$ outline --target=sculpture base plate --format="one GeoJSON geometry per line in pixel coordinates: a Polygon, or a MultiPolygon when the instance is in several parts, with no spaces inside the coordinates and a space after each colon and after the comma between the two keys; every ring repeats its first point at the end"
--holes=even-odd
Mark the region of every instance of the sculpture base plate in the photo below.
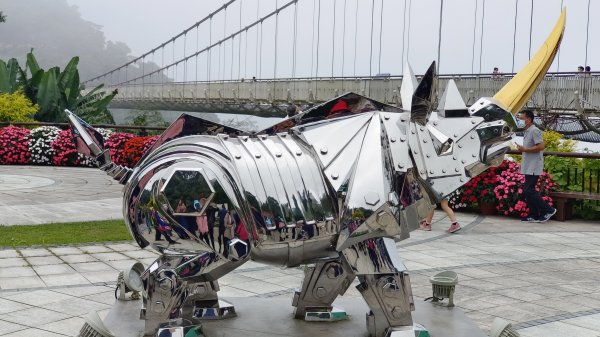
{"type": "Polygon", "coordinates": [[[348,319],[348,316],[345,310],[339,308],[333,307],[308,307],[305,316],[305,321],[322,322],[330,322],[344,320],[348,319]]]}
{"type": "Polygon", "coordinates": [[[212,305],[208,306],[204,303],[199,303],[194,306],[193,311],[193,317],[194,321],[218,320],[236,317],[236,312],[233,304],[221,299],[217,301],[212,305]]]}
{"type": "MultiPolygon", "coordinates": [[[[229,336],[266,337],[275,335],[280,336],[317,336],[340,337],[355,336],[364,337],[368,336],[366,324],[364,318],[368,308],[362,298],[338,298],[334,304],[347,309],[349,319],[335,322],[310,322],[293,318],[293,308],[290,304],[289,294],[266,298],[251,297],[247,298],[228,298],[236,307],[237,317],[231,319],[202,321],[202,329],[206,337],[223,336],[229,336]]],[[[413,320],[428,329],[430,337],[487,337],[487,334],[477,327],[464,313],[459,307],[449,308],[420,300],[415,300],[416,309],[413,313],[413,320]]],[[[116,301],[104,321],[107,327],[118,337],[141,337],[144,326],[144,321],[139,319],[141,301],[128,301],[124,302],[116,301]]],[[[396,337],[398,331],[393,331],[390,336],[396,337]]]]}

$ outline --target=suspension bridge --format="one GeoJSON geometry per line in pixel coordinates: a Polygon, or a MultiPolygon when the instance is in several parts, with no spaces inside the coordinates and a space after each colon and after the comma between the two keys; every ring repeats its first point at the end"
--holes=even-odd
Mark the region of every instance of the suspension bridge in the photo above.
{"type": "MultiPolygon", "coordinates": [[[[425,42],[414,41],[416,32],[424,28],[417,21],[428,20],[428,31],[438,32],[427,42],[438,65],[455,62],[441,53],[443,45],[459,43],[443,33],[454,25],[457,19],[448,15],[454,2],[431,0],[439,7],[430,9],[427,19],[416,15],[417,0],[390,1],[386,0],[361,1],[357,0],[279,0],[267,1],[229,0],[206,16],[152,49],[124,64],[84,82],[88,89],[102,83],[106,91],[119,91],[110,107],[118,108],[231,113],[282,118],[289,103],[305,107],[332,99],[346,92],[352,91],[386,103],[401,106],[400,89],[403,71],[406,63],[413,62],[414,50],[425,42]],[[393,6],[401,11],[388,13],[393,6]],[[392,24],[394,29],[386,30],[392,24]]],[[[462,48],[464,59],[470,59],[470,73],[440,74],[439,93],[443,92],[448,79],[454,79],[466,103],[471,104],[480,97],[494,95],[531,56],[531,49],[536,50],[534,28],[544,35],[551,27],[547,24],[534,27],[534,17],[548,8],[549,2],[538,0],[502,1],[502,5],[511,9],[506,34],[512,36],[512,56],[511,71],[506,73],[482,71],[490,29],[494,29],[492,0],[463,1],[473,11],[463,23],[472,30],[464,33],[471,45],[462,48]],[[523,31],[517,23],[529,21],[527,55],[517,48],[518,33],[523,31]]],[[[554,65],[526,106],[541,113],[541,121],[547,127],[583,140],[600,141],[600,121],[595,115],[600,112],[600,71],[560,72],[560,52],[554,65]]],[[[591,63],[590,12],[594,10],[591,0],[587,0],[580,13],[570,13],[572,18],[584,18],[585,24],[577,34],[585,37],[583,66],[591,63]]],[[[565,0],[556,1],[556,16],[565,4],[565,0]]]]}

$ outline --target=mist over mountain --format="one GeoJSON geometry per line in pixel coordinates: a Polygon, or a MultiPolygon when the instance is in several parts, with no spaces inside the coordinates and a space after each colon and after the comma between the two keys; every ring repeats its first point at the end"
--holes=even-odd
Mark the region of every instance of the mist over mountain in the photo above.
{"type": "MultiPolygon", "coordinates": [[[[68,4],[66,0],[23,0],[19,1],[9,0],[0,0],[0,9],[6,17],[6,22],[0,24],[0,59],[5,60],[15,57],[23,66],[26,53],[32,49],[41,67],[45,68],[56,66],[64,67],[73,56],[80,56],[79,69],[81,79],[86,80],[111,70],[134,58],[127,44],[117,41],[107,41],[101,26],[83,19],[77,7],[68,4]]],[[[145,67],[146,71],[158,68],[156,64],[147,61],[145,67]]],[[[135,76],[142,71],[132,66],[129,72],[130,76],[135,76]]]]}

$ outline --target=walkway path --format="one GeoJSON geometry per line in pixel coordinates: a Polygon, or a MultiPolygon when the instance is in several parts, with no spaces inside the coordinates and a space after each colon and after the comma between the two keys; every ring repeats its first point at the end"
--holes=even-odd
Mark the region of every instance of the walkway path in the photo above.
{"type": "MultiPolygon", "coordinates": [[[[414,231],[410,239],[398,243],[399,251],[411,273],[411,280],[416,302],[432,295],[428,278],[442,270],[453,270],[460,274],[455,302],[482,328],[487,330],[496,316],[514,322],[523,337],[600,337],[600,223],[584,221],[551,222],[544,224],[523,224],[511,218],[482,216],[464,213],[457,215],[464,229],[455,236],[442,231],[449,225],[447,219],[436,213],[433,232],[414,231]]],[[[105,314],[114,300],[114,287],[118,272],[138,260],[147,266],[157,256],[153,251],[140,249],[132,242],[73,246],[0,249],[0,336],[76,336],[83,322],[83,317],[92,310],[105,314]]],[[[222,297],[283,297],[291,299],[293,289],[299,286],[303,272],[300,268],[282,269],[249,262],[220,280],[222,297]]],[[[103,180],[93,170],[40,168],[33,167],[16,170],[40,178],[40,185],[44,178],[56,180],[59,173],[65,180],[72,179],[82,186],[94,186],[94,179],[103,180]]],[[[41,187],[30,186],[31,193],[0,194],[0,207],[22,207],[30,211],[38,206],[27,197],[52,185],[41,187]]],[[[80,207],[103,190],[96,182],[95,188],[80,188],[72,181],[70,189],[84,191],[76,198],[70,198],[63,189],[64,201],[80,207]]],[[[111,192],[102,195],[116,212],[121,202],[117,198],[120,188],[108,179],[106,189],[111,192]]],[[[344,296],[360,297],[354,286],[344,296]]],[[[0,167],[0,178],[7,175],[6,167],[0,167]]],[[[76,219],[63,215],[62,221],[76,219]]],[[[45,195],[47,202],[53,199],[45,195]]],[[[56,188],[67,185],[55,184],[56,188]]]]}
{"type": "Polygon", "coordinates": [[[122,186],[98,169],[88,168],[76,168],[33,166],[0,166],[0,224],[11,225],[48,223],[72,221],[90,221],[122,218],[121,205],[121,192],[122,186]]]}

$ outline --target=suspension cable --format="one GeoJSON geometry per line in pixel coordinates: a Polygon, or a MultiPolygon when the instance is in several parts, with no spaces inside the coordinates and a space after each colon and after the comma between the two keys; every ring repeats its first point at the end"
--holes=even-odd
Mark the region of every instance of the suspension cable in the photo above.
{"type": "Polygon", "coordinates": [[[319,58],[320,38],[320,28],[321,8],[321,0],[318,0],[318,4],[317,23],[317,39],[316,52],[317,50],[316,57],[315,78],[318,77],[319,62],[319,58]]]}
{"type": "Polygon", "coordinates": [[[533,18],[534,2],[534,0],[531,0],[531,5],[530,18],[530,22],[529,41],[529,59],[531,59],[531,55],[532,39],[533,18]]]}
{"type": "MultiPolygon", "coordinates": [[[[241,49],[242,39],[242,35],[239,36],[238,45],[238,74],[237,78],[240,79],[241,75],[241,49]]],[[[240,2],[240,7],[239,26],[239,30],[241,30],[242,26],[242,14],[243,6],[243,2],[244,1],[240,2]]]]}
{"type": "Polygon", "coordinates": [[[379,52],[378,69],[378,73],[381,73],[381,66],[382,46],[383,26],[383,14],[384,4],[384,0],[381,0],[380,19],[380,27],[379,46],[379,52]]]}
{"type": "Polygon", "coordinates": [[[472,57],[471,74],[474,74],[474,67],[475,47],[476,38],[477,24],[477,20],[478,4],[479,0],[475,0],[475,4],[474,23],[473,33],[472,52],[472,57]]]}
{"type": "Polygon", "coordinates": [[[294,31],[293,45],[292,66],[292,78],[295,78],[296,74],[296,64],[297,58],[296,60],[297,40],[297,20],[298,8],[298,4],[296,1],[295,5],[294,14],[294,26],[293,33],[294,31]]]}
{"type": "Polygon", "coordinates": [[[371,20],[370,43],[370,47],[369,66],[369,76],[372,76],[372,64],[373,48],[373,44],[374,16],[374,12],[375,0],[372,0],[371,20]]]}
{"type": "MultiPolygon", "coordinates": [[[[275,9],[277,13],[275,17],[275,22],[274,43],[274,61],[273,78],[276,78],[277,68],[278,45],[278,25],[279,17],[278,4],[278,0],[275,1],[276,8],[277,9],[275,9]]],[[[273,83],[275,86],[275,81],[273,83]]]]}
{"type": "Polygon", "coordinates": [[[402,55],[401,66],[402,72],[400,73],[404,74],[404,67],[405,61],[404,63],[405,49],[405,43],[406,33],[405,35],[406,27],[406,10],[407,0],[404,0],[403,20],[402,40],[402,55]]]}
{"type": "Polygon", "coordinates": [[[481,26],[480,45],[479,65],[479,72],[481,75],[482,68],[482,64],[483,44],[484,30],[485,10],[485,4],[486,0],[482,0],[482,11],[481,26]]]}
{"type": "Polygon", "coordinates": [[[221,81],[224,82],[226,75],[226,55],[227,55],[226,51],[226,47],[227,39],[226,41],[227,33],[226,35],[227,21],[227,8],[224,12],[223,36],[223,42],[222,46],[223,50],[222,54],[223,58],[223,70],[220,77],[221,81]]]}
{"type": "MultiPolygon", "coordinates": [[[[442,35],[443,15],[443,6],[444,0],[440,0],[440,5],[439,22],[438,43],[438,55],[437,70],[437,74],[441,73],[440,72],[441,47],[442,41],[442,35]]],[[[438,87],[439,85],[439,80],[438,82],[438,87]]]]}
{"type": "Polygon", "coordinates": [[[354,50],[353,69],[353,76],[356,77],[356,69],[357,49],[357,45],[358,25],[358,14],[359,4],[359,0],[356,0],[355,20],[355,25],[354,44],[354,50]]]}
{"type": "Polygon", "coordinates": [[[337,4],[337,0],[333,0],[334,5],[333,14],[333,24],[332,43],[332,49],[331,68],[331,76],[333,79],[334,71],[335,49],[335,44],[336,38],[335,40],[336,24],[336,16],[337,11],[336,10],[337,4]]]}
{"type": "Polygon", "coordinates": [[[104,74],[95,77],[85,81],[81,83],[84,84],[101,78],[105,75],[118,70],[125,69],[129,66],[134,64],[141,59],[149,55],[158,50],[163,48],[171,42],[187,33],[188,32],[206,21],[211,20],[213,16],[217,14],[225,9],[230,5],[237,0],[230,0],[214,11],[210,13],[205,17],[184,30],[178,34],[170,38],[166,41],[156,47],[136,58],[104,74]]]}
{"type": "MultiPolygon", "coordinates": [[[[343,19],[343,24],[342,45],[342,61],[341,74],[342,78],[344,77],[345,57],[345,49],[346,29],[346,18],[347,0],[344,0],[343,19]]],[[[342,86],[343,84],[343,78],[342,80],[342,86]]]]}
{"type": "MultiPolygon", "coordinates": [[[[560,56],[561,48],[558,49],[557,62],[557,69],[556,71],[558,72],[560,68],[560,56]]],[[[562,12],[564,1],[565,0],[561,0],[560,9],[561,13],[562,12]]]]}
{"type": "MultiPolygon", "coordinates": [[[[192,55],[189,55],[184,59],[179,60],[171,64],[167,65],[167,67],[173,66],[176,64],[183,62],[192,57],[194,57],[211,49],[217,46],[225,41],[230,39],[242,33],[244,30],[252,28],[261,24],[265,20],[275,15],[277,12],[271,12],[266,15],[255,22],[251,23],[240,31],[235,32],[226,37],[225,38],[215,42],[192,55]]],[[[279,8],[279,12],[280,12],[295,3],[298,0],[291,0],[284,5],[279,8]]],[[[153,72],[154,73],[159,72],[165,69],[159,69],[153,72]]],[[[123,82],[119,83],[119,85],[127,83],[132,81],[123,82]]]]}
{"type": "Polygon", "coordinates": [[[587,66],[588,66],[588,51],[589,39],[589,35],[590,15],[590,8],[591,0],[588,0],[587,13],[587,18],[586,37],[586,41],[585,56],[585,60],[584,65],[587,66]]]}
{"type": "Polygon", "coordinates": [[[313,0],[313,7],[312,26],[312,30],[311,51],[311,66],[310,75],[312,78],[312,76],[314,69],[315,48],[315,33],[316,5],[316,0],[313,0]]]}
{"type": "Polygon", "coordinates": [[[515,62],[516,42],[516,31],[517,27],[518,9],[518,1],[520,0],[515,0],[515,17],[514,22],[513,41],[512,60],[511,74],[512,73],[514,73],[515,62]]]}
{"type": "MultiPolygon", "coordinates": [[[[198,56],[196,56],[195,61],[195,79],[196,85],[198,82],[198,56]]],[[[198,52],[199,48],[199,27],[196,27],[196,52],[198,52]]]]}
{"type": "Polygon", "coordinates": [[[408,21],[408,25],[407,44],[407,61],[408,63],[410,52],[410,48],[411,26],[411,22],[412,4],[412,0],[409,0],[409,8],[408,17],[409,17],[408,21]]]}
{"type": "MultiPolygon", "coordinates": [[[[259,53],[259,48],[256,48],[255,53],[255,67],[254,71],[255,75],[254,78],[260,77],[258,73],[259,53]]],[[[257,1],[257,19],[255,20],[259,21],[260,19],[260,1],[257,1]]],[[[258,47],[259,43],[259,28],[257,25],[256,30],[256,44],[258,47]]]]}

